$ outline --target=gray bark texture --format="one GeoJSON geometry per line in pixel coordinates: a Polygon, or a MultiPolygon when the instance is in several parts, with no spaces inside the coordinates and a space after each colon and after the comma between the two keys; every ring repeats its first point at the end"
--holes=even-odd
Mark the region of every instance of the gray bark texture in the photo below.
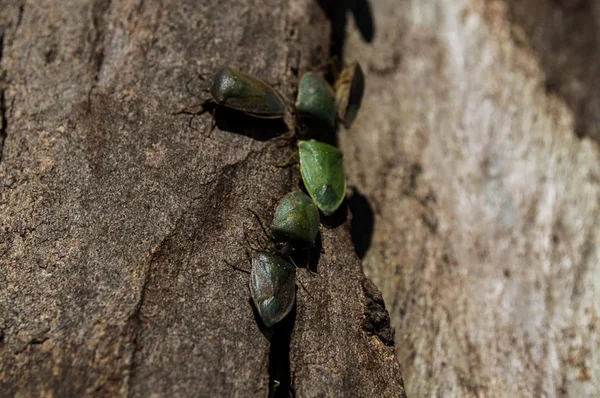
{"type": "Polygon", "coordinates": [[[360,60],[368,81],[363,106],[353,128],[339,135],[350,183],[358,188],[357,198],[371,206],[373,236],[363,261],[365,271],[381,289],[396,331],[396,346],[409,397],[600,397],[600,98],[600,1],[544,0],[381,0],[371,2],[376,36],[370,44],[365,43],[351,19],[345,50],[345,61],[360,60]]]}
{"type": "Polygon", "coordinates": [[[238,114],[219,118],[218,128],[209,135],[211,117],[207,114],[194,119],[172,113],[199,100],[186,90],[186,82],[198,72],[210,73],[221,65],[230,65],[273,83],[290,99],[301,73],[328,59],[330,23],[317,3],[308,0],[146,1],[97,0],[23,1],[0,0],[1,134],[0,191],[0,397],[150,396],[179,397],[267,397],[271,380],[277,379],[284,385],[275,393],[300,397],[345,396],[368,397],[404,397],[401,373],[380,292],[365,276],[350,239],[350,218],[322,226],[322,249],[315,277],[301,270],[298,275],[307,291],[298,288],[296,309],[273,335],[259,328],[249,300],[248,276],[226,264],[244,261],[244,232],[254,235],[261,233],[248,207],[269,219],[279,198],[299,185],[298,170],[273,167],[293,151],[274,138],[286,130],[279,124],[243,118],[238,114]]]}

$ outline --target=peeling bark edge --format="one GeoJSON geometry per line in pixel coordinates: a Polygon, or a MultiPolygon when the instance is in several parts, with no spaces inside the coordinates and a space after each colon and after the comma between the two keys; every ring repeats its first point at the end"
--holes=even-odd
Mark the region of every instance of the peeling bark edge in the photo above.
{"type": "Polygon", "coordinates": [[[365,297],[365,319],[363,325],[363,330],[378,337],[383,344],[387,346],[395,346],[394,338],[395,334],[395,329],[391,326],[389,314],[385,306],[382,294],[374,283],[366,276],[362,282],[362,286],[365,297]]]}

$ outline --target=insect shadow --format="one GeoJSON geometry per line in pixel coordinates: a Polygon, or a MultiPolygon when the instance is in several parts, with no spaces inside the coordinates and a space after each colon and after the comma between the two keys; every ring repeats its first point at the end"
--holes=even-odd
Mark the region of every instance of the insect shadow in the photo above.
{"type": "Polygon", "coordinates": [[[329,228],[335,228],[341,225],[346,221],[348,213],[348,205],[346,200],[344,200],[335,212],[328,216],[322,216],[321,221],[324,227],[329,228]]]}
{"type": "Polygon", "coordinates": [[[350,211],[352,213],[351,228],[351,236],[355,251],[360,259],[363,259],[366,253],[370,247],[374,230],[374,212],[366,196],[360,193],[361,192],[354,186],[351,197],[347,200],[350,211]]]}
{"type": "Polygon", "coordinates": [[[215,122],[219,130],[244,135],[256,140],[265,141],[287,133],[289,129],[286,123],[281,119],[262,119],[250,116],[238,111],[223,107],[216,106],[215,115],[215,122]]]}
{"type": "Polygon", "coordinates": [[[321,253],[323,253],[323,248],[322,243],[321,232],[319,232],[315,240],[314,246],[309,248],[299,250],[295,250],[290,257],[295,265],[299,268],[306,268],[310,272],[314,274],[318,273],[318,265],[321,253]]]}
{"type": "MultiPolygon", "coordinates": [[[[260,315],[251,298],[248,301],[252,309],[256,324],[261,332],[270,343],[269,362],[269,397],[289,397],[289,393],[291,388],[290,351],[290,345],[291,337],[295,324],[297,303],[296,302],[286,317],[281,321],[270,328],[265,325],[260,315]]],[[[296,286],[296,295],[298,289],[296,286]]]]}
{"type": "Polygon", "coordinates": [[[346,26],[348,22],[347,18],[348,12],[351,12],[355,21],[357,27],[364,41],[368,43],[372,43],[375,33],[375,27],[374,20],[369,1],[367,0],[318,0],[319,4],[331,22],[332,27],[330,41],[330,56],[343,60],[343,54],[346,37],[346,26]]]}
{"type": "Polygon", "coordinates": [[[253,139],[260,141],[266,141],[279,136],[283,135],[289,131],[287,124],[281,119],[263,119],[254,117],[247,115],[242,112],[210,103],[205,105],[206,111],[203,115],[198,115],[190,114],[189,126],[194,129],[205,130],[207,135],[215,134],[214,127],[218,127],[220,131],[244,135],[253,139]],[[201,123],[200,118],[207,118],[201,123]],[[210,127],[206,127],[206,123],[210,123],[210,127]],[[214,118],[211,122],[211,117],[214,118]]]}
{"type": "Polygon", "coordinates": [[[269,397],[286,398],[290,397],[291,386],[290,349],[291,336],[294,328],[296,313],[296,303],[289,314],[280,322],[273,327],[273,332],[270,341],[269,366],[269,397]]]}

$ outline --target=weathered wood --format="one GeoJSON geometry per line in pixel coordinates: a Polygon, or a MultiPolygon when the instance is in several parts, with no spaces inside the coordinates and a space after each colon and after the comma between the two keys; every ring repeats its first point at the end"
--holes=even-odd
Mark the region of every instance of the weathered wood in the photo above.
{"type": "Polygon", "coordinates": [[[171,2],[78,0],[18,2],[0,1],[3,137],[0,178],[0,396],[267,396],[270,378],[277,378],[284,384],[277,392],[286,396],[288,383],[298,397],[335,396],[404,396],[402,380],[380,296],[365,278],[351,244],[347,222],[322,229],[323,249],[316,278],[299,272],[309,295],[299,288],[296,312],[272,338],[272,347],[257,325],[249,302],[248,277],[226,265],[244,258],[244,232],[259,233],[247,207],[269,218],[278,199],[298,184],[298,171],[272,167],[292,151],[271,138],[283,132],[285,125],[258,121],[232,114],[217,119],[220,128],[209,134],[210,114],[195,118],[190,128],[187,117],[172,113],[198,100],[184,90],[187,79],[227,63],[266,80],[280,82],[279,90],[290,99],[300,72],[328,57],[328,23],[315,2],[299,0],[171,2]]]}
{"type": "Polygon", "coordinates": [[[367,75],[366,99],[353,128],[339,136],[350,180],[370,202],[375,218],[373,239],[364,261],[365,270],[382,290],[396,330],[397,351],[402,364],[409,396],[469,397],[565,396],[598,397],[600,382],[598,327],[600,314],[600,159],[598,143],[591,138],[598,138],[600,94],[598,73],[600,6],[595,1],[510,0],[408,1],[382,0],[373,3],[376,36],[372,45],[364,44],[353,27],[345,49],[346,61],[361,60],[367,75]]]}

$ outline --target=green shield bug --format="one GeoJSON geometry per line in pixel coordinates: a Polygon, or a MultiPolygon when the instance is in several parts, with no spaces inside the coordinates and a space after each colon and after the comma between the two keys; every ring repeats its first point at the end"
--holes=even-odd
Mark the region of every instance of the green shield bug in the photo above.
{"type": "Polygon", "coordinates": [[[346,191],[346,181],[344,171],[341,151],[333,146],[314,140],[298,141],[300,170],[304,184],[309,194],[319,209],[326,215],[331,215],[340,205],[344,199],[346,191]]]}
{"type": "Polygon", "coordinates": [[[363,71],[359,64],[356,62],[343,69],[341,73],[335,82],[334,87],[336,97],[338,117],[346,128],[350,128],[353,122],[356,117],[361,104],[364,92],[365,81],[363,71]]]}
{"type": "Polygon", "coordinates": [[[318,234],[319,230],[319,211],[311,198],[302,191],[298,190],[288,194],[282,198],[275,212],[271,228],[274,242],[284,242],[283,249],[279,250],[284,257],[291,252],[291,247],[300,248],[304,248],[313,245],[318,234]]]}
{"type": "Polygon", "coordinates": [[[299,117],[300,123],[309,128],[324,129],[333,130],[335,126],[336,112],[336,107],[335,92],[328,82],[321,76],[314,72],[307,72],[302,77],[299,84],[297,100],[295,106],[299,117]]]}
{"type": "Polygon", "coordinates": [[[267,119],[279,119],[284,117],[286,110],[286,104],[282,97],[270,86],[266,83],[229,67],[220,68],[212,77],[201,82],[200,87],[203,91],[207,92],[213,97],[203,102],[195,114],[201,114],[207,111],[205,106],[212,103],[242,112],[250,116],[267,119]]]}
{"type": "Polygon", "coordinates": [[[283,319],[290,311],[295,303],[296,285],[296,268],[282,257],[264,252],[257,252],[252,258],[252,265],[250,286],[252,299],[261,318],[267,327],[271,327],[283,319]]]}

